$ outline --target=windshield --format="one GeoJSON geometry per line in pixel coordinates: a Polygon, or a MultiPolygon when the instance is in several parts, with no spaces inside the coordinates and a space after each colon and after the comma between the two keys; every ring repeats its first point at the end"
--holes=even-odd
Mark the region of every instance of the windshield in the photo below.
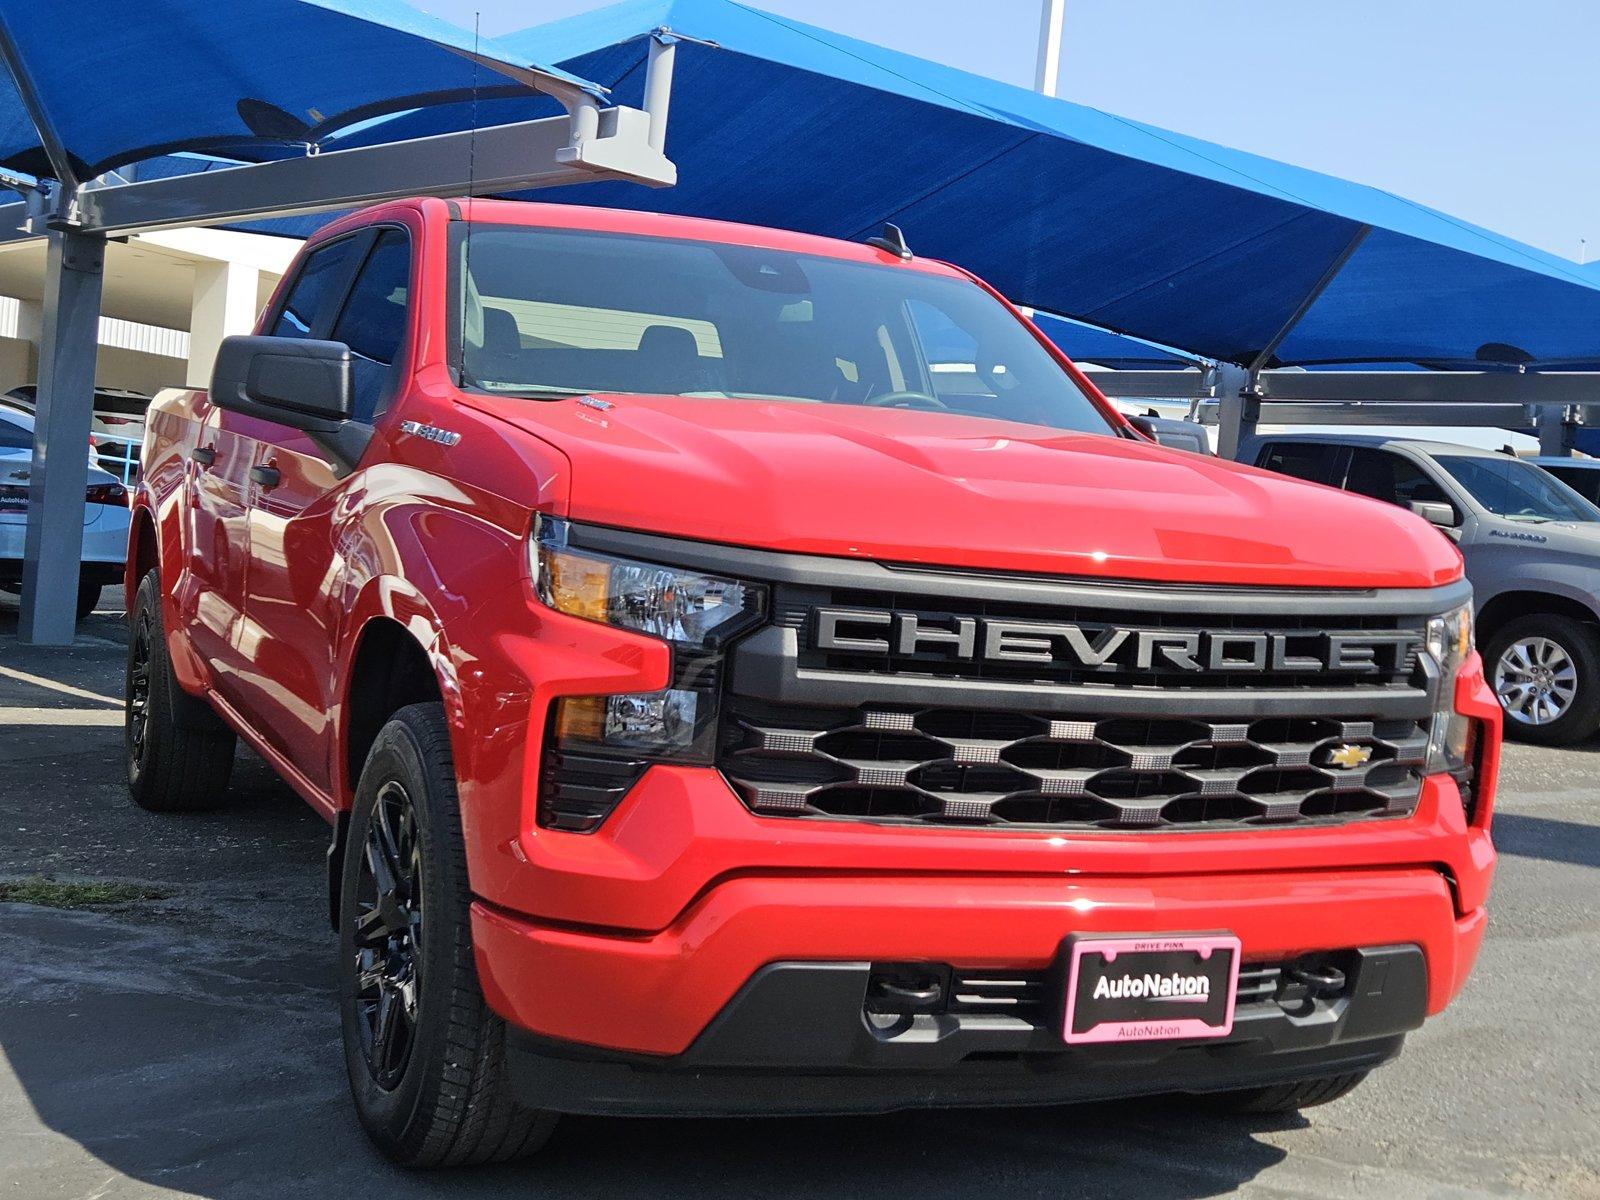
{"type": "Polygon", "coordinates": [[[1027,328],[982,288],[968,281],[911,269],[836,260],[778,250],[625,235],[477,225],[458,245],[460,324],[465,385],[496,393],[535,397],[592,392],[656,394],[905,408],[999,418],[1082,432],[1111,434],[1110,423],[1027,328]]]}
{"type": "Polygon", "coordinates": [[[1440,456],[1437,461],[1477,502],[1490,512],[1510,519],[1534,522],[1600,522],[1600,510],[1541,468],[1510,457],[1492,458],[1461,456],[1440,456]]]}

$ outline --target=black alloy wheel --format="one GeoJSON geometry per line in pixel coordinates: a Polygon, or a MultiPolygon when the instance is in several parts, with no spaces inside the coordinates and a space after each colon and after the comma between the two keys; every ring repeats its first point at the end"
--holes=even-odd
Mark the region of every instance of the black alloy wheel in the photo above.
{"type": "Polygon", "coordinates": [[[357,872],[356,917],[354,930],[356,1005],[360,1018],[361,1047],[374,1082],[385,1090],[393,1090],[404,1076],[416,1038],[423,958],[422,951],[424,899],[420,844],[413,804],[401,782],[387,781],[377,796],[357,872]]]}
{"type": "Polygon", "coordinates": [[[131,776],[145,762],[150,710],[154,639],[151,613],[142,607],[136,614],[134,629],[131,637],[126,686],[126,746],[131,776]]]}

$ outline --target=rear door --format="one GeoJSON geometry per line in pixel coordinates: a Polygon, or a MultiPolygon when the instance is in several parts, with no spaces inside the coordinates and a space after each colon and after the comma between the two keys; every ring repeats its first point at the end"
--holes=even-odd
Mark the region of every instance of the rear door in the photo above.
{"type": "MultiPolygon", "coordinates": [[[[265,669],[250,706],[262,734],[320,789],[331,791],[332,680],[344,569],[333,507],[346,486],[324,453],[301,431],[263,423],[259,431],[250,503],[251,559],[246,625],[252,657],[265,669]]],[[[309,325],[308,335],[347,343],[353,351],[353,418],[371,423],[387,405],[407,324],[411,258],[409,234],[402,228],[381,227],[355,243],[354,271],[338,298],[309,325]]]]}

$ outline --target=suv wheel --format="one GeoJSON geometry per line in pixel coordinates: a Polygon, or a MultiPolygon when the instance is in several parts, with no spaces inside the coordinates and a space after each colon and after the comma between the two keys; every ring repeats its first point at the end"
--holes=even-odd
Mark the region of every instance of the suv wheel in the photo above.
{"type": "Polygon", "coordinates": [[[1484,656],[1489,680],[1504,711],[1506,736],[1547,745],[1567,744],[1591,735],[1600,724],[1600,651],[1593,628],[1571,618],[1554,614],[1531,614],[1508,621],[1486,643],[1484,656]]]}
{"type": "Polygon", "coordinates": [[[235,736],[203,701],[184,693],[173,675],[167,654],[162,621],[160,581],[157,571],[151,569],[140,582],[131,619],[125,682],[125,753],[128,783],[132,798],[141,808],[158,812],[196,811],[214,807],[223,801],[234,762],[235,736]]]}
{"type": "Polygon", "coordinates": [[[338,987],[346,1066],[360,1121],[379,1148],[402,1165],[425,1167],[506,1161],[535,1151],[547,1141],[557,1117],[523,1108],[511,1095],[504,1062],[504,1023],[487,1009],[479,987],[471,938],[469,893],[448,730],[441,704],[403,707],[381,730],[364,767],[352,810],[340,892],[338,987]]]}
{"type": "Polygon", "coordinates": [[[1208,1104],[1221,1111],[1241,1115],[1262,1115],[1290,1113],[1327,1103],[1347,1095],[1367,1077],[1367,1071],[1233,1091],[1208,1094],[1204,1098],[1208,1104]]]}

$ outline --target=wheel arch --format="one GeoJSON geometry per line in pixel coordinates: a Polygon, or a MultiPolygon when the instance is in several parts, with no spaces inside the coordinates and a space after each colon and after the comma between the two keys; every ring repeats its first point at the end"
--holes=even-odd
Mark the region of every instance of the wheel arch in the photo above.
{"type": "Polygon", "coordinates": [[[125,610],[132,613],[139,583],[150,570],[161,568],[160,551],[155,517],[148,505],[140,504],[134,507],[130,518],[129,543],[124,576],[125,610]]]}
{"type": "Polygon", "coordinates": [[[1560,615],[1591,625],[1600,624],[1600,620],[1591,601],[1586,601],[1560,591],[1550,590],[1537,591],[1524,589],[1500,592],[1483,602],[1477,614],[1478,642],[1484,644],[1509,621],[1519,617],[1536,614],[1560,615]]]}

